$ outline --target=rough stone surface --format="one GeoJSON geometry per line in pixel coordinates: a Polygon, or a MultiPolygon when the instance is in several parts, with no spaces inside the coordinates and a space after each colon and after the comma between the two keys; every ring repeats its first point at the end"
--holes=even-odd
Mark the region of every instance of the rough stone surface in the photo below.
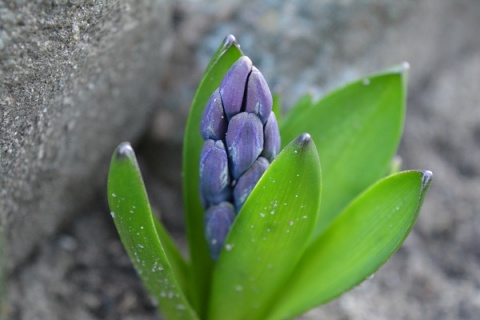
{"type": "Polygon", "coordinates": [[[42,243],[36,253],[30,257],[28,263],[21,266],[11,275],[8,290],[10,302],[7,306],[5,319],[15,320],[20,319],[62,320],[73,319],[105,319],[109,320],[124,319],[132,320],[137,319],[160,319],[155,314],[155,309],[137,277],[133,267],[124,251],[108,214],[97,209],[95,209],[77,219],[72,226],[61,230],[52,238],[42,243]]]}
{"type": "MultiPolygon", "coordinates": [[[[409,101],[404,138],[399,152],[404,160],[404,168],[431,169],[434,173],[433,184],[417,224],[404,245],[374,277],[337,300],[304,315],[299,319],[392,320],[442,319],[477,320],[480,314],[480,253],[478,243],[480,224],[480,202],[477,189],[480,184],[480,92],[480,43],[477,38],[480,27],[480,3],[474,0],[444,1],[429,0],[391,1],[383,0],[349,1],[303,1],[287,4],[278,1],[229,0],[175,3],[172,17],[175,33],[172,57],[163,72],[161,105],[152,121],[148,136],[137,150],[154,206],[160,210],[165,221],[177,231],[181,228],[180,168],[181,132],[195,88],[209,57],[226,34],[235,33],[243,49],[264,74],[273,90],[282,91],[285,110],[305,91],[310,90],[319,96],[338,84],[406,60],[411,64],[409,101]]],[[[102,200],[92,204],[92,213],[80,217],[48,241],[42,242],[39,249],[12,273],[8,282],[7,319],[159,319],[120,248],[108,217],[108,210],[102,200]]],[[[147,40],[137,34],[139,45],[147,40]]],[[[117,130],[111,133],[120,137],[117,130]]]]}
{"type": "Polygon", "coordinates": [[[126,139],[136,139],[145,129],[148,113],[158,101],[161,72],[171,37],[169,5],[164,1],[129,1],[125,0],[85,1],[5,1],[0,2],[0,153],[0,226],[6,230],[8,266],[12,267],[28,254],[34,245],[46,235],[51,234],[74,213],[79,213],[105,180],[109,157],[116,144],[126,139]]]}

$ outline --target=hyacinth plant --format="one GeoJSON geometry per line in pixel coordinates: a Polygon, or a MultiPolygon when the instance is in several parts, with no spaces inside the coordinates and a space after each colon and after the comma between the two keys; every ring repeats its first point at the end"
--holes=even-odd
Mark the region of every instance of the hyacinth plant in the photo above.
{"type": "Polygon", "coordinates": [[[243,54],[233,36],[228,36],[211,59],[194,97],[184,136],[183,169],[184,204],[189,256],[186,260],[160,221],[153,215],[133,149],[128,143],[121,143],[112,157],[108,181],[108,196],[111,213],[121,239],[138,273],[166,319],[204,319],[209,320],[232,319],[290,319],[339,296],[373,274],[399,247],[414,225],[432,178],[431,171],[398,171],[398,164],[393,160],[401,137],[405,111],[406,89],[406,69],[405,65],[374,74],[341,87],[316,102],[307,94],[282,118],[277,97],[273,99],[264,77],[243,54]]]}

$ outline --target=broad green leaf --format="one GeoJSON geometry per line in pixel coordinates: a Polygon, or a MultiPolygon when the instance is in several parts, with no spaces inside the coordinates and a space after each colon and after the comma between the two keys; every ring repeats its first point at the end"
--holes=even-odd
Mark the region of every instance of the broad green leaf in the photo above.
{"type": "Polygon", "coordinates": [[[176,245],[168,232],[160,221],[154,216],[154,220],[156,231],[170,263],[175,271],[176,278],[182,290],[186,293],[188,289],[187,286],[187,282],[188,266],[183,257],[180,253],[176,245]]]}
{"type": "Polygon", "coordinates": [[[399,247],[407,236],[415,222],[431,180],[431,172],[408,171],[393,175],[378,182],[353,201],[337,218],[322,235],[313,241],[300,261],[269,316],[265,319],[288,319],[326,302],[338,296],[356,285],[375,272],[399,247]]]}
{"type": "Polygon", "coordinates": [[[203,220],[204,212],[199,195],[199,163],[201,150],[203,143],[200,133],[200,123],[204,108],[210,96],[219,85],[223,77],[231,66],[242,54],[238,44],[233,36],[228,36],[212,58],[204,74],[193,100],[185,131],[183,153],[183,191],[186,219],[186,227],[192,267],[189,277],[190,290],[188,294],[198,314],[202,316],[206,307],[212,269],[213,265],[203,231],[203,220]]]}
{"type": "Polygon", "coordinates": [[[192,320],[198,318],[187,300],[180,283],[186,276],[182,273],[184,266],[181,257],[167,233],[163,228],[159,228],[160,233],[157,233],[156,222],[151,210],[148,198],[134,152],[129,143],[122,143],[115,151],[111,161],[108,179],[108,198],[112,217],[122,242],[136,269],[151,294],[157,302],[164,316],[168,319],[175,320],[179,319],[192,320]]]}
{"type": "MultiPolygon", "coordinates": [[[[281,130],[288,130],[288,127],[289,123],[293,121],[293,122],[297,122],[302,121],[300,117],[303,117],[303,113],[310,109],[313,105],[314,107],[314,102],[311,94],[307,93],[307,94],[303,95],[290,110],[286,116],[285,115],[284,120],[285,124],[282,123],[281,128],[281,130]],[[286,127],[287,129],[283,129],[286,127]]],[[[284,145],[285,143],[287,141],[284,141],[284,145]]]]}
{"type": "Polygon", "coordinates": [[[391,175],[397,173],[401,171],[402,163],[402,159],[400,156],[396,155],[397,156],[394,156],[390,163],[390,166],[389,166],[387,175],[391,175]]]}
{"type": "Polygon", "coordinates": [[[308,134],[303,134],[284,149],[261,178],[238,215],[227,238],[214,272],[208,320],[263,319],[268,306],[275,302],[276,296],[291,274],[295,265],[303,253],[313,230],[320,204],[321,175],[319,158],[314,144],[308,134]]]}
{"type": "Polygon", "coordinates": [[[302,132],[309,132],[315,142],[322,161],[323,177],[323,187],[322,204],[315,234],[320,234],[335,218],[351,200],[388,172],[391,160],[395,153],[400,140],[404,121],[406,89],[405,84],[405,68],[398,67],[351,83],[327,95],[319,101],[308,105],[307,101],[291,111],[282,124],[280,130],[283,141],[289,141],[302,132]]]}
{"type": "Polygon", "coordinates": [[[281,104],[282,106],[281,96],[277,93],[276,93],[272,95],[273,101],[272,110],[276,116],[277,124],[280,124],[283,120],[282,115],[281,104]]]}

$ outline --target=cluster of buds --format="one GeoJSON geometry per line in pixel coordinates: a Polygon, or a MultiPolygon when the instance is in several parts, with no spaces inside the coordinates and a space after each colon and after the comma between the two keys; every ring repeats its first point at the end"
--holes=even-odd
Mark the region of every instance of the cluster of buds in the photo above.
{"type": "Polygon", "coordinates": [[[217,259],[235,217],[260,178],[278,153],[280,148],[280,137],[276,118],[272,110],[272,96],[263,75],[252,64],[251,60],[243,55],[229,70],[222,81],[219,88],[213,92],[205,108],[201,122],[201,134],[204,140],[200,163],[200,188],[202,203],[206,210],[205,219],[205,234],[213,259],[217,259]]]}

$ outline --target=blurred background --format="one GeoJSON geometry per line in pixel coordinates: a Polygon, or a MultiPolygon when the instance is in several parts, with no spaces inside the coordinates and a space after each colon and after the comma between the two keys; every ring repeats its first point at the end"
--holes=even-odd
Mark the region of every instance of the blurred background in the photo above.
{"type": "Polygon", "coordinates": [[[273,91],[282,93],[284,113],[306,91],[318,98],[335,87],[365,75],[406,61],[410,63],[408,104],[404,135],[399,151],[405,169],[428,169],[434,172],[433,183],[416,226],[402,247],[374,277],[337,300],[304,315],[300,319],[390,320],[443,319],[480,319],[480,17],[480,2],[476,0],[371,0],[263,1],[245,0],[211,1],[55,0],[31,2],[0,0],[0,231],[6,239],[4,265],[6,269],[6,296],[3,306],[4,319],[160,319],[121,247],[106,204],[105,187],[109,158],[116,145],[125,140],[131,141],[137,153],[153,206],[181,244],[183,225],[181,197],[181,146],[184,128],[191,101],[206,64],[226,35],[234,33],[244,52],[263,73],[273,91]]]}

